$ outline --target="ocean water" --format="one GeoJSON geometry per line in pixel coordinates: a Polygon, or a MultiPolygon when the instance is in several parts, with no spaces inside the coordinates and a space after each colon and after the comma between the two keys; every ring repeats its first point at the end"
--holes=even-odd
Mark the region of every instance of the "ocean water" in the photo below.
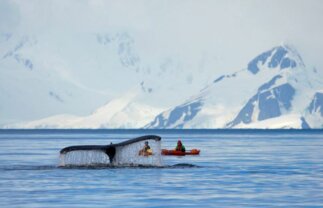
{"type": "Polygon", "coordinates": [[[178,206],[197,207],[323,207],[323,131],[254,131],[188,130],[184,131],[170,130],[159,131],[129,130],[35,130],[28,131],[19,130],[0,130],[0,207],[173,207],[178,206]],[[79,167],[65,168],[59,167],[59,150],[69,145],[84,145],[88,144],[101,145],[115,143],[146,134],[154,134],[162,137],[162,148],[173,149],[178,139],[182,140],[187,149],[198,148],[202,153],[198,156],[187,156],[183,157],[169,156],[162,156],[163,167],[79,167]]]}

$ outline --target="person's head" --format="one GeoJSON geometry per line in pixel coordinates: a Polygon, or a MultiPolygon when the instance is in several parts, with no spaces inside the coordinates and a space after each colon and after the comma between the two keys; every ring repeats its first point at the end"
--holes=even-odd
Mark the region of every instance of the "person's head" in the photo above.
{"type": "Polygon", "coordinates": [[[178,140],[177,144],[179,145],[183,145],[182,144],[181,140],[178,140]]]}
{"type": "Polygon", "coordinates": [[[145,141],[145,146],[148,146],[148,141],[145,141]]]}

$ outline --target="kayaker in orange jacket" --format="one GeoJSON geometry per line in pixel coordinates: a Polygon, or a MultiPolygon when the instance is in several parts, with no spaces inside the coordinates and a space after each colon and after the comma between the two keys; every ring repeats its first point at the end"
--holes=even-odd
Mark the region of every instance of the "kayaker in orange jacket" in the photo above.
{"type": "Polygon", "coordinates": [[[185,151],[185,147],[182,143],[181,140],[178,140],[177,145],[175,149],[176,151],[180,151],[185,152],[186,150],[185,151]]]}

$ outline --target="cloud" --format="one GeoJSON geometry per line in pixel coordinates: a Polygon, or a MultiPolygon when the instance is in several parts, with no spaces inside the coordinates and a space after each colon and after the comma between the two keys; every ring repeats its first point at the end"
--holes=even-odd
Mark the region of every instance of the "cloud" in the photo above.
{"type": "Polygon", "coordinates": [[[0,32],[7,32],[5,33],[11,32],[16,28],[19,23],[20,19],[20,16],[19,11],[15,4],[8,0],[1,0],[0,5],[0,32]]]}

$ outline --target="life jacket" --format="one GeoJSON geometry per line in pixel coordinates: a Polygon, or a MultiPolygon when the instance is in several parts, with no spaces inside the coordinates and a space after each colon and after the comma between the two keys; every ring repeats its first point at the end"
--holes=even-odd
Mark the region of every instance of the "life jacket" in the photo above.
{"type": "Polygon", "coordinates": [[[179,141],[177,144],[176,148],[175,149],[176,151],[180,151],[185,152],[185,148],[183,144],[182,146],[182,143],[179,141]]]}
{"type": "Polygon", "coordinates": [[[151,149],[149,145],[147,145],[146,147],[145,145],[144,151],[146,152],[150,149],[151,149]]]}

